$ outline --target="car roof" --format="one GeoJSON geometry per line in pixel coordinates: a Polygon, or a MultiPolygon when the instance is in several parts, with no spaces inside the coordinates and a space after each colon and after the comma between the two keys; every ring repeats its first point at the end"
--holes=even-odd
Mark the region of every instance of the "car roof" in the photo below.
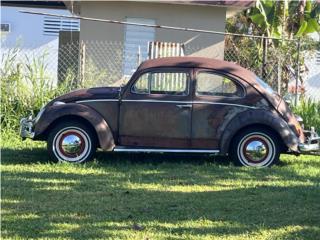
{"type": "Polygon", "coordinates": [[[138,68],[139,71],[143,71],[152,68],[174,68],[178,67],[187,68],[202,68],[215,70],[223,73],[229,73],[233,75],[238,76],[244,80],[252,84],[257,84],[256,77],[254,73],[232,62],[209,58],[184,56],[185,57],[167,57],[148,60],[144,61],[138,68]]]}

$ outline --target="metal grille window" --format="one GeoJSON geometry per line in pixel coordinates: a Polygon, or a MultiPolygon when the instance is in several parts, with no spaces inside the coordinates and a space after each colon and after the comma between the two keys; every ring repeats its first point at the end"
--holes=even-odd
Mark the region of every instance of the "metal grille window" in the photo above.
{"type": "MultiPolygon", "coordinates": [[[[137,65],[139,65],[142,59],[146,59],[148,54],[148,42],[154,41],[155,35],[155,29],[147,27],[130,25],[125,25],[124,58],[124,62],[123,66],[125,75],[131,75],[135,70],[137,65]],[[140,59],[138,59],[138,54],[139,56],[140,59]]],[[[155,20],[151,19],[139,18],[127,18],[126,21],[131,22],[145,24],[155,24],[155,20]]]]}
{"type": "Polygon", "coordinates": [[[53,36],[57,36],[59,35],[59,31],[79,31],[80,29],[80,24],[79,20],[70,19],[66,19],[58,17],[52,17],[46,16],[44,17],[43,28],[43,33],[44,35],[53,36]]]}
{"type": "Polygon", "coordinates": [[[188,81],[189,77],[188,73],[184,72],[153,72],[151,73],[146,73],[142,75],[136,83],[133,88],[133,93],[146,94],[150,94],[183,95],[188,95],[188,81]]]}
{"type": "Polygon", "coordinates": [[[4,33],[9,33],[10,31],[10,24],[8,23],[1,23],[1,32],[4,33]]]}

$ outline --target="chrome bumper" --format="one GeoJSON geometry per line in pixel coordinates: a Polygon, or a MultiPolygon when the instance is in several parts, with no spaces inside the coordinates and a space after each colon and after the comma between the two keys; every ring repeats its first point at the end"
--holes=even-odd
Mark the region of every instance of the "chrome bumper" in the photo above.
{"type": "Polygon", "coordinates": [[[301,153],[318,152],[320,151],[320,138],[318,134],[316,132],[314,128],[312,126],[310,131],[304,131],[306,138],[307,139],[305,143],[300,143],[299,145],[299,149],[301,153]]]}
{"type": "Polygon", "coordinates": [[[31,116],[27,118],[22,118],[20,121],[20,136],[21,136],[23,140],[27,138],[29,138],[33,139],[35,134],[33,130],[34,126],[34,119],[33,121],[32,116],[31,116]]]}

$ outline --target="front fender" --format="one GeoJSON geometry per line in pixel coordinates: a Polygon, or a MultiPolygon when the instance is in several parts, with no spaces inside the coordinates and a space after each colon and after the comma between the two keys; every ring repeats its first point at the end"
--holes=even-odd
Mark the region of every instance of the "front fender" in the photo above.
{"type": "Polygon", "coordinates": [[[261,109],[257,110],[248,110],[237,114],[226,126],[221,138],[220,143],[220,150],[222,154],[226,154],[228,152],[230,144],[233,138],[237,132],[243,128],[248,127],[251,125],[262,125],[267,126],[277,132],[281,138],[283,142],[288,148],[294,152],[299,152],[298,147],[299,139],[293,131],[285,121],[275,112],[268,110],[261,109]]]}
{"type": "Polygon", "coordinates": [[[99,141],[100,147],[104,150],[112,150],[115,145],[114,140],[111,129],[103,117],[97,112],[91,108],[85,105],[73,103],[68,103],[66,104],[53,106],[49,106],[42,115],[41,117],[35,125],[35,129],[34,130],[36,139],[38,135],[39,136],[44,135],[54,124],[58,120],[65,117],[79,117],[85,120],[90,123],[95,130],[99,141]]]}

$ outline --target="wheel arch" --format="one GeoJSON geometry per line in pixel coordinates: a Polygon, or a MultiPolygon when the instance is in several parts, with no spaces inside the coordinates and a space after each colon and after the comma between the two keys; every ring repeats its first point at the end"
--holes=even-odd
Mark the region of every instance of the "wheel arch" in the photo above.
{"type": "Polygon", "coordinates": [[[280,144],[281,144],[280,149],[281,152],[285,152],[288,148],[284,142],[281,136],[275,129],[268,125],[260,123],[254,123],[245,126],[237,130],[231,137],[228,147],[228,151],[230,150],[231,144],[233,139],[242,132],[247,130],[250,129],[257,129],[261,128],[266,130],[270,132],[276,137],[280,144]]]}
{"type": "Polygon", "coordinates": [[[90,128],[90,129],[94,134],[99,144],[100,145],[98,136],[96,131],[92,124],[86,119],[80,116],[76,115],[65,115],[57,118],[52,122],[50,124],[38,137],[44,140],[47,140],[49,133],[52,130],[59,124],[62,122],[71,121],[69,122],[73,121],[81,123],[90,128]]]}
{"type": "Polygon", "coordinates": [[[219,145],[221,154],[227,154],[228,152],[233,138],[242,131],[248,128],[255,127],[260,127],[265,128],[273,132],[279,139],[283,146],[282,145],[281,151],[284,152],[289,149],[295,152],[298,152],[298,147],[299,139],[290,128],[288,124],[276,113],[274,112],[261,109],[262,110],[250,110],[240,113],[231,120],[227,125],[221,136],[219,145]]]}
{"type": "Polygon", "coordinates": [[[87,106],[79,104],[71,103],[62,105],[49,107],[44,113],[35,126],[35,139],[43,140],[47,140],[48,134],[56,125],[62,121],[70,120],[74,120],[79,121],[87,126],[93,130],[93,132],[97,138],[98,145],[104,150],[112,150],[115,145],[113,135],[111,130],[108,124],[104,118],[97,112],[91,108],[87,106]]]}

